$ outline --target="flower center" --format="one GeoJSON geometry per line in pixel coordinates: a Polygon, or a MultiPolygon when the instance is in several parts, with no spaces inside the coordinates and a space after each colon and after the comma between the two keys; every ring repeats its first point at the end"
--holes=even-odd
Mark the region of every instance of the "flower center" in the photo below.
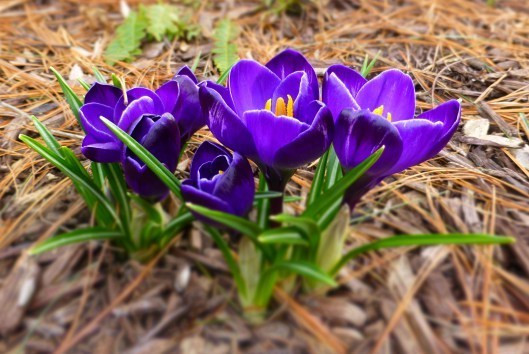
{"type": "MultiPolygon", "coordinates": [[[[285,116],[292,117],[294,116],[293,107],[294,102],[291,96],[287,94],[287,102],[281,97],[280,97],[276,100],[275,109],[275,115],[277,116],[281,115],[285,116]]],[[[271,111],[272,109],[272,99],[268,99],[265,105],[265,109],[271,111]]]]}
{"type": "MultiPolygon", "coordinates": [[[[381,116],[384,117],[384,107],[385,106],[381,105],[373,111],[373,113],[381,116]]],[[[387,115],[386,119],[390,122],[392,121],[392,116],[390,112],[388,112],[387,115]]]]}

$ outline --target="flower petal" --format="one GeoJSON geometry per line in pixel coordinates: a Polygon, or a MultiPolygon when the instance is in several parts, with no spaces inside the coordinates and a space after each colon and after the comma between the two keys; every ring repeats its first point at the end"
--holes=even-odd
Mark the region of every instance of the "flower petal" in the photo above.
{"type": "Polygon", "coordinates": [[[162,102],[164,107],[164,112],[173,112],[179,96],[180,92],[179,86],[177,82],[173,80],[170,80],[165,83],[156,90],[155,92],[162,102]]]}
{"type": "Polygon", "coordinates": [[[439,147],[438,140],[442,137],[443,129],[443,124],[440,122],[432,122],[428,120],[418,118],[394,123],[400,134],[403,144],[403,149],[398,161],[391,169],[389,174],[397,173],[417,164],[421,163],[435,155],[445,146],[443,145],[439,147]]]}
{"type": "MultiPolygon", "coordinates": [[[[146,88],[140,87],[136,87],[131,89],[126,92],[127,100],[129,106],[133,101],[146,96],[150,98],[153,102],[156,110],[154,114],[160,115],[164,113],[164,107],[163,103],[160,99],[156,93],[146,88]]],[[[125,99],[122,95],[116,104],[114,111],[114,122],[119,124],[121,117],[123,113],[127,107],[125,104],[125,99]]]]}
{"type": "Polygon", "coordinates": [[[415,91],[413,82],[410,76],[398,70],[392,69],[383,72],[373,79],[369,81],[361,88],[356,97],[356,101],[362,109],[368,109],[373,111],[381,106],[384,108],[384,117],[390,112],[393,122],[409,119],[413,118],[415,113],[415,91]]]}
{"type": "Polygon", "coordinates": [[[120,162],[122,157],[122,145],[115,141],[107,141],[103,142],[95,140],[93,136],[87,135],[83,140],[81,148],[81,151],[85,157],[91,160],[96,162],[107,163],[120,162]]]}
{"type": "Polygon", "coordinates": [[[315,99],[319,98],[318,80],[315,72],[312,66],[302,54],[292,49],[289,48],[284,50],[271,59],[266,65],[266,67],[276,74],[280,79],[284,79],[289,75],[297,71],[302,71],[306,73],[308,78],[309,86],[312,96],[315,96],[315,99]]]}
{"type": "Polygon", "coordinates": [[[340,162],[344,168],[348,170],[355,167],[381,147],[385,146],[384,152],[377,162],[374,164],[366,174],[373,179],[378,179],[387,176],[387,173],[399,159],[403,148],[403,142],[396,127],[387,120],[366,110],[354,111],[350,109],[346,109],[342,111],[337,120],[335,129],[334,144],[335,150],[340,162]]]}
{"type": "MultiPolygon", "coordinates": [[[[97,103],[105,105],[114,108],[114,107],[123,93],[122,90],[115,86],[97,82],[95,82],[86,94],[84,101],[85,104],[92,103],[97,103]]],[[[113,119],[113,117],[109,117],[109,119],[113,119]]]]}
{"type": "Polygon", "coordinates": [[[322,87],[322,93],[323,101],[331,111],[334,119],[336,121],[342,110],[346,108],[350,108],[354,110],[359,110],[360,108],[353,97],[350,91],[347,87],[344,82],[340,80],[334,72],[329,73],[329,70],[325,75],[322,87]]]}
{"type": "Polygon", "coordinates": [[[443,131],[437,142],[437,146],[432,149],[437,151],[434,155],[444,148],[455,132],[459,125],[461,117],[461,105],[459,101],[455,100],[451,100],[442,104],[431,110],[422,113],[418,118],[426,119],[432,122],[443,122],[443,131]]]}
{"type": "MultiPolygon", "coordinates": [[[[233,210],[229,203],[211,194],[206,193],[197,188],[195,184],[196,182],[190,179],[186,179],[181,185],[181,191],[183,196],[186,201],[195,204],[206,207],[211,209],[233,214],[233,210]]],[[[193,213],[196,218],[203,221],[208,222],[209,219],[205,218],[199,214],[193,213]]]]}
{"type": "Polygon", "coordinates": [[[234,105],[236,113],[240,116],[245,112],[249,110],[263,109],[268,99],[272,98],[273,93],[281,81],[274,73],[264,66],[253,60],[241,60],[233,66],[230,72],[228,80],[228,85],[234,105]]]}
{"type": "Polygon", "coordinates": [[[219,93],[212,89],[204,86],[200,88],[199,93],[203,111],[206,112],[208,125],[214,136],[224,145],[231,149],[236,151],[245,156],[252,157],[256,155],[255,145],[252,137],[245,125],[241,120],[225,102],[219,93]]]}
{"type": "Polygon", "coordinates": [[[203,113],[199,97],[199,88],[193,81],[186,76],[180,76],[175,79],[179,86],[179,94],[178,99],[174,108],[171,112],[175,118],[178,124],[183,142],[188,140],[196,131],[206,125],[207,117],[203,113]]]}
{"type": "Polygon", "coordinates": [[[173,80],[177,78],[179,76],[186,76],[190,78],[193,82],[193,83],[198,84],[198,81],[192,70],[186,65],[179,69],[179,70],[173,78],[173,80]]]}
{"type": "Polygon", "coordinates": [[[222,98],[227,105],[234,111],[235,111],[234,105],[231,96],[230,92],[228,88],[224,86],[208,80],[209,81],[204,81],[199,84],[199,88],[200,87],[204,86],[212,89],[219,93],[222,98]]]}
{"type": "Polygon", "coordinates": [[[122,163],[125,179],[127,184],[136,194],[154,201],[159,201],[168,196],[169,188],[145,165],[141,165],[136,159],[131,156],[126,156],[122,163]]]}
{"type": "MultiPolygon", "coordinates": [[[[283,98],[286,103],[289,95],[293,100],[296,99],[300,91],[301,80],[304,75],[307,75],[303,72],[299,71],[290,74],[284,79],[280,83],[275,90],[271,98],[272,98],[271,104],[272,112],[275,111],[275,106],[278,98],[283,98]]],[[[261,107],[261,109],[265,107],[261,107]]]]}
{"type": "Polygon", "coordinates": [[[255,191],[255,184],[251,167],[247,160],[237,153],[234,153],[232,161],[229,168],[221,175],[217,182],[213,194],[222,200],[228,201],[232,207],[234,213],[240,216],[245,215],[252,207],[255,191]]]}
{"type": "Polygon", "coordinates": [[[133,130],[135,126],[138,122],[142,115],[147,114],[158,115],[159,109],[155,105],[155,103],[150,96],[145,96],[131,102],[122,113],[120,121],[118,122],[118,126],[125,131],[129,133],[133,130]]]}
{"type": "Polygon", "coordinates": [[[353,97],[357,95],[359,90],[368,82],[361,74],[354,70],[346,66],[340,64],[336,64],[329,67],[325,73],[325,77],[327,77],[334,73],[338,79],[342,82],[353,97]]]}
{"type": "Polygon", "coordinates": [[[197,179],[198,175],[198,171],[201,166],[205,163],[212,161],[219,155],[223,155],[232,156],[224,147],[219,144],[214,143],[210,141],[204,141],[199,147],[194,154],[190,169],[190,179],[197,179]]]}
{"type": "Polygon", "coordinates": [[[79,109],[79,114],[82,126],[87,135],[91,135],[98,140],[109,141],[113,140],[117,141],[115,137],[101,120],[100,117],[104,117],[111,120],[113,114],[113,110],[111,107],[97,103],[89,103],[84,105],[79,109]]]}
{"type": "Polygon", "coordinates": [[[330,110],[322,103],[318,101],[313,101],[310,105],[311,109],[315,112],[311,126],[300,134],[293,140],[280,148],[275,155],[273,166],[277,168],[286,169],[292,169],[300,167],[317,159],[327,150],[332,142],[334,131],[334,124],[330,110]]]}
{"type": "Polygon", "coordinates": [[[308,124],[303,123],[296,119],[284,116],[276,116],[271,112],[267,110],[256,110],[252,111],[248,111],[244,114],[243,119],[249,132],[253,138],[257,152],[257,161],[254,157],[250,156],[255,162],[264,163],[264,164],[274,166],[276,152],[284,146],[296,139],[302,132],[309,128],[308,124]]]}

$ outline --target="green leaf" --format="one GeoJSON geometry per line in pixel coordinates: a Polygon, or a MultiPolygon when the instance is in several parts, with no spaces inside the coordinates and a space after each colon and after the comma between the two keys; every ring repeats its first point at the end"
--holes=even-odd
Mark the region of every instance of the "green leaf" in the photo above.
{"type": "Polygon", "coordinates": [[[307,208],[311,204],[318,198],[319,198],[323,189],[323,185],[325,176],[325,171],[329,154],[329,151],[326,151],[320,159],[316,170],[314,176],[310,190],[308,196],[306,204],[307,208]]]}
{"type": "Polygon", "coordinates": [[[233,66],[232,64],[226,71],[221,74],[217,80],[217,84],[224,84],[224,83],[228,77],[231,70],[233,66]]]}
{"type": "Polygon", "coordinates": [[[327,191],[315,202],[308,207],[302,215],[309,218],[315,218],[319,213],[329,209],[336,203],[336,201],[342,198],[346,190],[372,166],[376,162],[383,152],[384,148],[383,146],[346,174],[340,181],[340,183],[335,184],[332,188],[327,191]]]}
{"type": "Polygon", "coordinates": [[[131,11],[128,17],[117,27],[115,35],[113,39],[105,50],[104,54],[106,61],[109,65],[113,65],[118,61],[130,61],[141,53],[140,47],[142,41],[146,35],[147,21],[143,12],[139,12],[131,11]]]}
{"type": "Polygon", "coordinates": [[[78,81],[84,89],[88,91],[91,87],[91,86],[82,79],[78,79],[78,81]]]}
{"type": "Polygon", "coordinates": [[[35,255],[67,245],[83,242],[97,240],[105,240],[114,239],[122,237],[121,233],[117,231],[113,231],[98,227],[91,227],[89,228],[81,229],[55,236],[40,243],[30,249],[28,254],[35,255]]]}
{"type": "Polygon", "coordinates": [[[84,129],[80,121],[79,114],[79,110],[82,105],[82,101],[75,93],[72,89],[67,83],[64,79],[61,74],[52,67],[50,69],[56,77],[60,85],[66,100],[70,107],[80,126],[84,129]]]}
{"type": "Polygon", "coordinates": [[[179,33],[178,22],[178,8],[172,5],[160,3],[147,6],[144,7],[145,15],[147,19],[147,32],[153,36],[157,41],[161,41],[166,34],[171,35],[175,35],[179,33]]]}
{"type": "Polygon", "coordinates": [[[334,147],[332,146],[329,151],[329,157],[327,162],[326,171],[326,175],[325,182],[324,191],[326,191],[332,187],[337,181],[343,177],[342,167],[341,166],[338,158],[335,151],[334,147]]]}
{"type": "Polygon", "coordinates": [[[212,51],[214,55],[213,60],[221,74],[229,71],[229,70],[235,63],[238,59],[237,48],[233,41],[238,36],[238,28],[235,23],[228,19],[224,19],[219,21],[214,31],[213,37],[214,39],[214,47],[212,51]]]}
{"type": "MultiPolygon", "coordinates": [[[[257,222],[259,226],[263,229],[268,228],[269,220],[270,206],[270,202],[268,198],[260,199],[257,196],[257,195],[270,194],[264,175],[261,172],[259,175],[259,182],[258,191],[254,197],[254,201],[257,201],[257,222]]],[[[281,197],[283,193],[278,193],[279,195],[273,197],[281,197]]]]}
{"type": "Polygon", "coordinates": [[[178,216],[167,223],[164,230],[161,235],[160,240],[162,246],[166,244],[172,237],[180,232],[188,226],[194,219],[192,213],[186,210],[182,212],[182,209],[181,209],[178,216]]]}
{"type": "Polygon", "coordinates": [[[50,150],[35,140],[25,135],[21,134],[18,138],[38,153],[68,176],[74,183],[78,183],[81,187],[86,189],[104,208],[112,217],[113,220],[119,221],[114,209],[105,196],[101,192],[94,183],[83,174],[79,173],[78,169],[67,164],[50,150]]]}
{"type": "Polygon", "coordinates": [[[251,239],[254,243],[263,253],[267,259],[272,259],[272,255],[271,251],[262,245],[258,240],[258,236],[261,234],[262,230],[258,225],[244,218],[231,214],[211,209],[195,204],[187,203],[186,206],[193,211],[205,217],[225,226],[240,232],[251,239]]]}
{"type": "Polygon", "coordinates": [[[111,74],[111,78],[113,85],[124,91],[126,91],[127,90],[123,90],[123,86],[122,82],[118,76],[113,73],[111,74]]]}
{"type": "Polygon", "coordinates": [[[313,264],[307,262],[299,261],[282,261],[275,264],[270,268],[266,271],[269,272],[283,270],[293,272],[300,275],[326,284],[333,287],[337,285],[335,281],[327,274],[313,264]]]}
{"type": "Polygon", "coordinates": [[[182,199],[180,188],[180,182],[173,173],[166,168],[158,159],[143,146],[112,122],[102,116],[101,119],[108,128],[141,160],[146,164],[153,173],[157,175],[164,184],[180,199],[182,199]]]}
{"type": "Polygon", "coordinates": [[[262,231],[260,227],[256,224],[248,220],[238,216],[231,214],[222,212],[217,210],[213,210],[202,206],[190,203],[186,203],[186,206],[193,211],[210,219],[228,227],[238,231],[247,236],[256,240],[262,231]]]}
{"type": "Polygon", "coordinates": [[[263,190],[255,193],[255,195],[254,200],[259,201],[273,198],[277,198],[282,196],[282,193],[280,192],[264,190],[263,190]]]}
{"type": "Polygon", "coordinates": [[[507,244],[512,243],[516,240],[511,237],[487,235],[485,234],[466,234],[455,233],[451,234],[430,234],[408,235],[399,235],[375,241],[353,249],[344,255],[331,272],[331,274],[336,274],[349,260],[353,259],[362,254],[368,252],[382,249],[409,246],[421,246],[444,245],[472,245],[507,244]]]}
{"type": "Polygon", "coordinates": [[[130,221],[132,215],[130,207],[130,201],[127,192],[127,188],[123,173],[119,164],[117,163],[108,163],[103,165],[104,171],[110,186],[110,190],[115,199],[119,205],[121,218],[124,225],[128,229],[130,221]]]}
{"type": "Polygon", "coordinates": [[[284,227],[271,229],[265,231],[260,235],[258,237],[259,242],[266,244],[286,244],[308,246],[309,242],[303,237],[298,229],[293,227],[284,227]]]}
{"type": "Polygon", "coordinates": [[[360,74],[364,77],[368,76],[372,70],[377,60],[380,53],[380,51],[378,51],[374,58],[370,61],[368,56],[367,53],[365,58],[361,69],[360,74]]]}
{"type": "Polygon", "coordinates": [[[97,82],[106,84],[106,80],[105,78],[96,66],[93,66],[92,69],[93,72],[97,82]]]}
{"type": "Polygon", "coordinates": [[[227,243],[222,237],[220,233],[215,229],[209,226],[205,226],[206,229],[215,242],[222,253],[236,284],[238,291],[241,296],[245,297],[247,293],[247,289],[246,284],[242,276],[239,266],[231,252],[230,248],[227,243]]]}
{"type": "Polygon", "coordinates": [[[59,149],[60,151],[61,146],[55,138],[43,123],[38,120],[34,115],[29,116],[32,120],[36,128],[40,135],[44,140],[46,144],[55,154],[60,155],[61,155],[59,149]]]}

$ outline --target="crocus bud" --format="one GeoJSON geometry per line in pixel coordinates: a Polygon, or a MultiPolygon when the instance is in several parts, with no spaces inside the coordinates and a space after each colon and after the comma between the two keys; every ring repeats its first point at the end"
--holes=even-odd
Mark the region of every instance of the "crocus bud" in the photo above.
{"type": "Polygon", "coordinates": [[[232,154],[220,145],[206,141],[197,150],[192,161],[189,179],[183,181],[181,188],[184,199],[188,202],[206,207],[211,209],[242,216],[248,213],[252,206],[255,192],[255,187],[252,169],[247,160],[237,153],[232,154]]]}
{"type": "MultiPolygon", "coordinates": [[[[141,115],[135,124],[130,129],[129,134],[151,153],[168,169],[173,173],[177,166],[180,148],[179,129],[176,121],[172,115],[168,113],[160,115],[146,113],[141,115]]],[[[129,148],[125,148],[122,163],[126,181],[129,187],[136,193],[143,197],[154,201],[158,201],[163,199],[167,196],[169,189],[149,168],[146,164],[135,155],[129,148]]]]}

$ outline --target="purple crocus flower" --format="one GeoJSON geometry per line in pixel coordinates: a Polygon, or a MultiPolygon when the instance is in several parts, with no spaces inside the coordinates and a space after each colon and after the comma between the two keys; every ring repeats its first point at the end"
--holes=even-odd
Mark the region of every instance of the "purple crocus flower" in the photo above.
{"type": "Polygon", "coordinates": [[[112,85],[95,83],[86,94],[84,104],[80,109],[80,119],[86,133],[81,149],[84,155],[91,160],[104,163],[121,161],[123,145],[118,138],[114,136],[99,118],[104,117],[112,121],[122,129],[130,133],[131,125],[141,118],[141,114],[152,114],[161,115],[169,112],[177,122],[180,133],[179,140],[183,143],[189,139],[192,134],[205,125],[206,121],[199,102],[198,87],[197,80],[189,68],[183,67],[172,80],[168,81],[155,91],[141,87],[137,87],[127,90],[124,95],[122,90],[112,85]],[[143,98],[148,98],[151,106],[147,111],[134,105],[136,101],[143,98]]]}
{"type": "Polygon", "coordinates": [[[457,100],[451,100],[440,105],[415,117],[415,91],[412,78],[398,70],[387,70],[368,82],[356,71],[341,65],[336,65],[329,68],[325,75],[323,85],[323,100],[332,111],[336,127],[334,146],[338,157],[344,169],[352,169],[380,147],[385,145],[385,151],[375,165],[359,180],[351,187],[346,196],[346,200],[352,208],[366,192],[386,177],[432,158],[446,145],[456,130],[460,121],[461,105],[457,100]]]}
{"type": "Polygon", "coordinates": [[[271,190],[283,191],[285,185],[294,170],[320,157],[328,148],[332,141],[333,133],[333,120],[330,110],[318,99],[319,95],[317,78],[313,68],[301,54],[288,48],[276,56],[264,66],[253,60],[241,60],[231,69],[227,88],[211,83],[207,84],[200,88],[200,97],[204,112],[208,112],[208,125],[213,134],[223,145],[253,160],[264,174],[271,190]]]}
{"type": "MultiPolygon", "coordinates": [[[[180,149],[180,135],[178,125],[173,116],[169,113],[158,114],[144,113],[139,112],[140,118],[136,120],[130,128],[129,134],[158,159],[166,168],[172,172],[176,171],[180,149]]],[[[168,187],[149,169],[147,165],[126,147],[123,154],[122,163],[125,179],[128,185],[134,192],[147,199],[154,201],[158,201],[164,199],[167,195],[169,191],[168,187]]],[[[128,106],[135,105],[139,105],[138,110],[143,108],[145,113],[151,111],[152,100],[148,97],[142,97],[128,106]]]]}
{"type": "Polygon", "coordinates": [[[253,204],[255,186],[252,169],[247,160],[237,153],[232,154],[220,145],[205,140],[197,150],[193,158],[190,171],[190,178],[184,181],[181,186],[182,195],[186,201],[212,209],[241,216],[247,214],[253,204]]]}

